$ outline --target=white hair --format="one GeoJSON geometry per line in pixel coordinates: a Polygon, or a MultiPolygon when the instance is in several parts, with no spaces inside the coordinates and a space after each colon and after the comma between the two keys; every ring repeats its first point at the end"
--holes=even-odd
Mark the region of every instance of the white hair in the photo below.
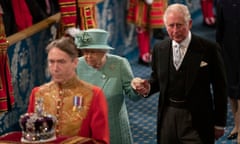
{"type": "Polygon", "coordinates": [[[167,17],[170,13],[174,13],[172,12],[182,14],[183,18],[184,16],[184,21],[187,22],[189,22],[191,20],[191,16],[189,10],[187,6],[183,4],[176,3],[174,4],[169,5],[165,11],[163,18],[165,25],[167,21],[167,17]]]}

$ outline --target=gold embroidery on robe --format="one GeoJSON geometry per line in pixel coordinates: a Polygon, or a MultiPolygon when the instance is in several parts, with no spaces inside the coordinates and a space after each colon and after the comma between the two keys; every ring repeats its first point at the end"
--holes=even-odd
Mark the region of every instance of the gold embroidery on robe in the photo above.
{"type": "Polygon", "coordinates": [[[83,119],[87,116],[93,96],[92,87],[84,82],[76,78],[75,78],[60,86],[59,85],[53,82],[51,82],[40,87],[39,91],[36,94],[36,100],[39,96],[44,98],[44,110],[45,112],[56,116],[58,121],[56,131],[57,131],[57,135],[60,135],[73,136],[78,134],[81,128],[82,123],[83,119]],[[74,96],[82,96],[83,100],[82,108],[78,111],[72,111],[73,107],[74,96]]]}

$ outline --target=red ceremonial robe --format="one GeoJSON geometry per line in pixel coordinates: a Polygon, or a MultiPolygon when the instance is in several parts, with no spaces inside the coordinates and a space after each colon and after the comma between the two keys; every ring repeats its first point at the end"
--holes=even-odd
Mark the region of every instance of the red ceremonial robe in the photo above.
{"type": "Polygon", "coordinates": [[[32,21],[32,17],[27,4],[26,4],[25,0],[12,0],[12,6],[15,18],[15,19],[17,26],[17,30],[20,31],[25,29],[31,26],[32,26],[33,22],[32,21]]]}
{"type": "Polygon", "coordinates": [[[156,28],[162,28],[164,27],[163,16],[165,10],[167,6],[168,2],[167,0],[153,0],[152,4],[148,4],[143,0],[129,0],[129,5],[127,17],[127,22],[134,24],[137,28],[137,37],[140,55],[140,58],[144,59],[148,59],[150,58],[145,58],[143,57],[148,57],[148,53],[150,53],[150,30],[156,28]]]}
{"type": "Polygon", "coordinates": [[[57,2],[59,2],[61,17],[60,27],[59,34],[60,36],[64,34],[66,29],[73,27],[78,27],[82,30],[93,28],[97,28],[96,12],[95,8],[98,1],[99,0],[60,0],[57,2]]]}
{"type": "Polygon", "coordinates": [[[28,112],[34,112],[35,100],[38,98],[43,98],[43,106],[46,113],[54,115],[57,118],[56,133],[57,136],[67,136],[71,137],[75,136],[79,136],[91,138],[101,143],[105,144],[109,144],[109,136],[108,115],[107,111],[108,111],[106,100],[104,94],[101,89],[97,87],[78,79],[79,78],[75,77],[62,85],[59,85],[53,82],[48,83],[39,87],[34,88],[31,94],[29,101],[28,112]],[[80,109],[74,109],[76,108],[73,102],[76,95],[82,97],[82,102],[79,103],[80,109]]]}

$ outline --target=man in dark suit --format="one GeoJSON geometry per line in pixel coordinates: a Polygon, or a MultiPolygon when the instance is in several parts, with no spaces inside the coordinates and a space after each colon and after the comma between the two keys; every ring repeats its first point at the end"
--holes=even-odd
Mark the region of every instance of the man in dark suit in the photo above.
{"type": "Polygon", "coordinates": [[[147,97],[156,92],[160,92],[158,111],[158,120],[157,135],[158,143],[163,144],[214,144],[214,141],[224,134],[224,128],[226,124],[227,106],[226,74],[222,58],[220,52],[220,47],[215,43],[200,37],[191,33],[192,22],[188,8],[184,5],[180,4],[171,4],[166,10],[164,16],[164,21],[169,37],[153,47],[152,60],[152,71],[150,79],[146,80],[139,78],[134,78],[131,83],[133,88],[141,95],[147,97]]]}

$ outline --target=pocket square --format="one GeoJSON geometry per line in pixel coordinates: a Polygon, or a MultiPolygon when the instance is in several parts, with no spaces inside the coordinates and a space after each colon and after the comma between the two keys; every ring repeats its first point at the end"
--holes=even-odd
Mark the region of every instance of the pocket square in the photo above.
{"type": "Polygon", "coordinates": [[[200,66],[201,67],[207,66],[209,64],[204,61],[201,61],[200,66]]]}

